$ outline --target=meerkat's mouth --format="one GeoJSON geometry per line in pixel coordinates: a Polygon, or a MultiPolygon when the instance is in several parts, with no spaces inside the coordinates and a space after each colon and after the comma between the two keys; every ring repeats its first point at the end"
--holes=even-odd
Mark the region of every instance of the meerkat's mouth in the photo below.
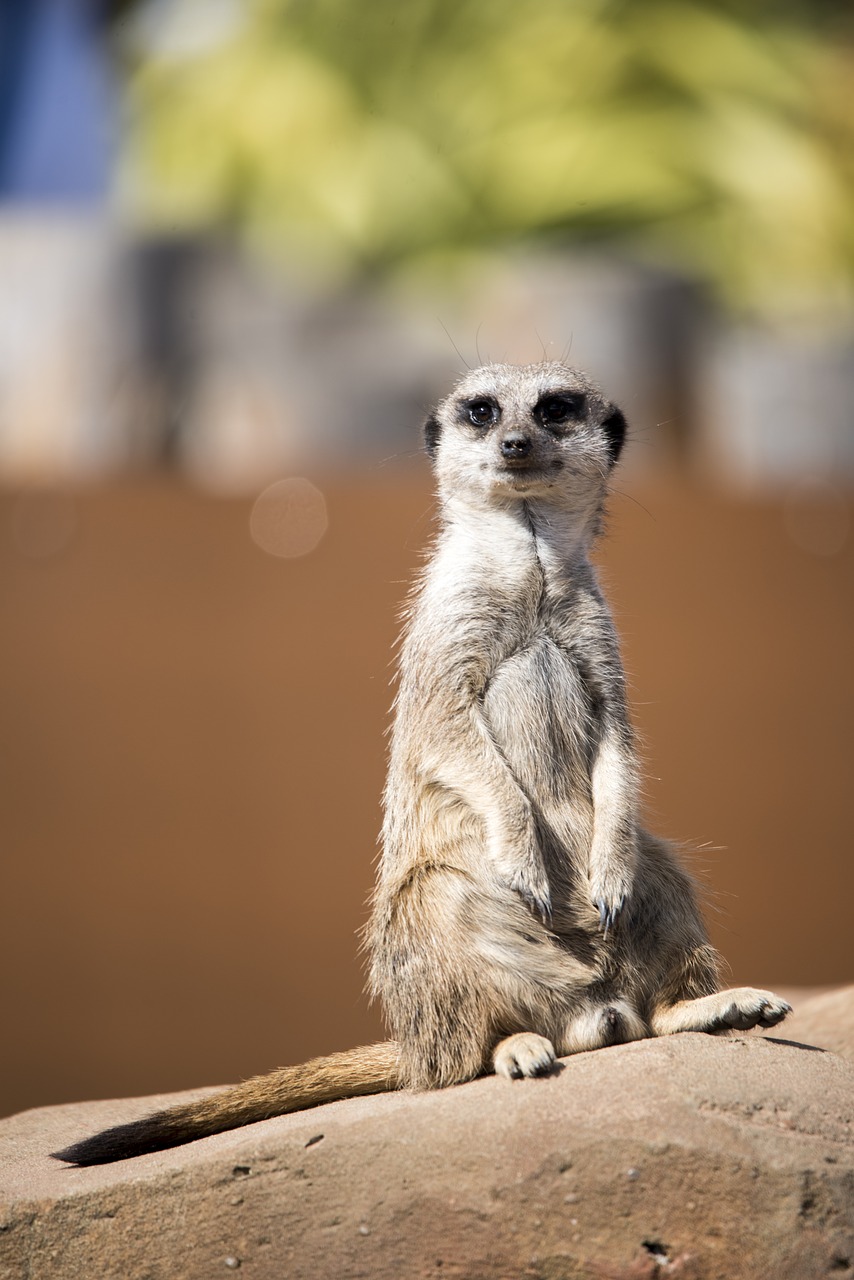
{"type": "Polygon", "coordinates": [[[532,485],[553,485],[556,481],[556,474],[564,465],[562,459],[556,459],[546,463],[540,463],[528,461],[507,461],[496,467],[493,473],[496,480],[503,484],[509,484],[514,488],[526,488],[532,485]]]}
{"type": "Polygon", "coordinates": [[[499,471],[493,475],[493,484],[495,489],[517,494],[522,497],[544,492],[554,488],[557,482],[553,473],[541,468],[513,469],[507,468],[499,471]]]}
{"type": "Polygon", "coordinates": [[[564,465],[563,459],[558,458],[545,462],[539,462],[526,459],[516,460],[506,460],[501,462],[495,470],[500,474],[505,475],[509,474],[546,475],[561,470],[564,465]]]}

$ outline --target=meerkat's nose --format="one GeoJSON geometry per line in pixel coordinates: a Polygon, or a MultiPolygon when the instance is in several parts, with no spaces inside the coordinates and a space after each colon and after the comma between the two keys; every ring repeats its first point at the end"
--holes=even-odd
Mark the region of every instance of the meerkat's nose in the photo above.
{"type": "Polygon", "coordinates": [[[507,460],[514,460],[526,458],[531,450],[531,438],[519,431],[511,431],[501,440],[501,453],[507,460]]]}

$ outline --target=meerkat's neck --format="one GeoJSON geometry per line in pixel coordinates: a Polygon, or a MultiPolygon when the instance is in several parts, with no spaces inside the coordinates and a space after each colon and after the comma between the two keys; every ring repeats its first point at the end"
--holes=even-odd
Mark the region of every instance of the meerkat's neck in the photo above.
{"type": "Polygon", "coordinates": [[[559,572],[589,561],[590,549],[598,531],[600,519],[600,504],[594,501],[582,508],[572,507],[539,499],[523,502],[523,515],[530,529],[538,558],[548,576],[550,571],[559,572]]]}
{"type": "Polygon", "coordinates": [[[590,548],[597,531],[599,519],[599,502],[580,509],[538,498],[476,503],[450,496],[443,504],[444,540],[478,551],[486,561],[499,560],[509,564],[533,554],[546,574],[571,570],[572,566],[588,562],[590,548]]]}

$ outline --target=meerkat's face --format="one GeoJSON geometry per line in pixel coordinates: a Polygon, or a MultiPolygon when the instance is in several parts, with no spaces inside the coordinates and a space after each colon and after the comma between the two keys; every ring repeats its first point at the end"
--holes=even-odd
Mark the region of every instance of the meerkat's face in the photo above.
{"type": "Polygon", "coordinates": [[[622,414],[583,373],[557,362],[525,366],[489,365],[470,371],[425,423],[426,446],[436,468],[441,488],[447,493],[490,499],[528,499],[538,497],[574,500],[601,495],[622,448],[627,425],[622,414]]]}

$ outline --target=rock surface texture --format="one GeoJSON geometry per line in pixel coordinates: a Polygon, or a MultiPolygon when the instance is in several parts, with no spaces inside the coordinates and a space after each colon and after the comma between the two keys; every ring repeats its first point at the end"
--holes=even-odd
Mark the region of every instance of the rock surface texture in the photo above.
{"type": "MultiPolygon", "coordinates": [[[[821,1049],[754,1034],[729,1038],[688,1034],[605,1049],[563,1060],[552,1077],[513,1082],[492,1077],[432,1094],[393,1094],[336,1103],[111,1166],[72,1170],[49,1158],[48,1153],[103,1126],[135,1118],[174,1098],[139,1099],[47,1108],[13,1117],[0,1125],[0,1276],[5,1280],[96,1280],[212,1280],[238,1270],[247,1280],[447,1277],[549,1280],[600,1280],[668,1276],[692,1280],[803,1280],[854,1275],[854,1062],[821,1049]]],[[[820,1044],[854,1009],[853,988],[809,1000],[791,1027],[803,1035],[811,1013],[813,1035],[820,1044]]]]}
{"type": "Polygon", "coordinates": [[[781,1038],[819,1046],[854,1061],[854,985],[807,995],[806,999],[796,991],[783,993],[793,1006],[793,1012],[782,1025],[769,1033],[772,1038],[781,1038]]]}

